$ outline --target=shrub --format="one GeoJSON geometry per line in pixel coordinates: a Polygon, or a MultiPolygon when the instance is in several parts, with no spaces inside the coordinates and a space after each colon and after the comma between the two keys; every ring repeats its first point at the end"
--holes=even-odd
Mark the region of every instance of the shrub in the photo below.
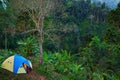
{"type": "Polygon", "coordinates": [[[19,46],[18,50],[17,48],[18,53],[19,53],[24,56],[32,56],[36,54],[37,52],[38,54],[39,48],[37,42],[37,40],[38,39],[29,37],[24,40],[19,41],[17,42],[19,46]]]}
{"type": "Polygon", "coordinates": [[[44,63],[38,67],[38,71],[42,74],[44,74],[50,78],[50,80],[61,80],[59,79],[66,80],[78,80],[81,78],[78,76],[82,75],[79,73],[82,73],[83,69],[80,64],[77,64],[74,59],[73,56],[70,55],[69,52],[68,52],[64,50],[60,53],[50,53],[44,52],[44,56],[43,60],[44,58],[44,63]]]}

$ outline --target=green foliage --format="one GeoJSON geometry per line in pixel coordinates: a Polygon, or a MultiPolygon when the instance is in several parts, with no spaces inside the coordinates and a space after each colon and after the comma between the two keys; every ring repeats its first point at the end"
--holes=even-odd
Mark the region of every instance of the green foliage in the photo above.
{"type": "Polygon", "coordinates": [[[8,58],[10,56],[15,54],[13,51],[9,50],[5,50],[1,49],[0,52],[0,67],[2,63],[6,58],[8,58]]]}
{"type": "Polygon", "coordinates": [[[7,41],[7,47],[10,49],[12,49],[16,47],[15,40],[16,42],[14,34],[14,29],[13,29],[15,25],[16,21],[16,15],[15,17],[14,12],[12,8],[8,5],[7,9],[5,10],[4,10],[0,8],[0,35],[1,33],[0,42],[1,45],[0,46],[1,49],[5,48],[6,44],[5,46],[5,41],[7,41]],[[7,40],[5,40],[6,38],[7,36],[7,40]]]}
{"type": "Polygon", "coordinates": [[[18,47],[17,52],[23,55],[24,56],[32,56],[36,54],[37,52],[38,54],[39,49],[37,41],[37,40],[38,39],[29,37],[25,39],[17,42],[19,46],[19,49],[18,47]]]}
{"type": "MultiPolygon", "coordinates": [[[[88,61],[88,65],[89,63],[95,64],[99,64],[99,63],[102,59],[103,58],[107,56],[108,52],[107,53],[108,46],[105,42],[101,42],[101,40],[96,36],[94,37],[93,37],[91,42],[89,43],[88,47],[83,48],[82,54],[80,55],[84,55],[82,56],[87,58],[85,59],[88,61]],[[88,59],[89,60],[87,60],[87,59],[88,59]]],[[[93,66],[91,64],[89,65],[93,66]]],[[[86,61],[85,60],[85,62],[86,62],[86,61]]]]}
{"type": "Polygon", "coordinates": [[[50,78],[50,80],[55,80],[53,79],[58,80],[60,79],[65,80],[73,80],[80,79],[80,74],[83,70],[83,69],[80,64],[77,64],[74,60],[74,59],[66,50],[62,50],[62,52],[60,53],[48,53],[44,52],[44,62],[38,69],[38,71],[42,74],[44,74],[50,78]]]}
{"type": "Polygon", "coordinates": [[[105,33],[104,35],[104,39],[107,43],[112,44],[120,44],[120,31],[114,27],[110,27],[112,28],[108,28],[105,33]]]}
{"type": "MultiPolygon", "coordinates": [[[[37,71],[41,74],[45,75],[51,80],[61,80],[59,79],[66,80],[85,80],[89,79],[96,80],[106,80],[104,79],[113,80],[119,80],[118,74],[115,74],[111,68],[110,70],[110,65],[111,67],[112,68],[112,65],[116,62],[111,58],[113,55],[110,54],[112,53],[111,50],[110,51],[108,50],[108,53],[106,51],[107,56],[104,55],[101,56],[100,53],[98,54],[94,52],[95,50],[91,53],[90,52],[93,48],[95,44],[98,45],[97,48],[95,47],[98,52],[102,51],[97,49],[99,49],[103,48],[103,52],[107,50],[107,49],[111,49],[109,48],[111,47],[105,43],[99,44],[100,43],[101,43],[100,39],[98,37],[94,37],[90,43],[90,45],[88,45],[92,48],[86,48],[82,53],[83,56],[79,58],[81,62],[80,64],[77,58],[77,62],[75,56],[76,55],[71,55],[65,50],[64,50],[60,53],[56,53],[44,52],[44,63],[38,67],[37,66],[37,71]],[[98,55],[100,55],[99,57],[102,59],[98,59],[98,62],[96,62],[98,55]],[[107,62],[111,60],[112,61],[114,62],[110,62],[112,63],[110,64],[107,62]],[[107,57],[109,56],[111,55],[112,56],[110,57],[107,57]],[[111,72],[112,70],[112,74],[111,72]]],[[[116,70],[118,70],[117,68],[113,68],[116,70]]],[[[118,58],[117,58],[114,60],[119,59],[120,58],[118,58]]],[[[120,71],[117,71],[117,72],[118,73],[120,71]]],[[[120,64],[118,63],[117,63],[118,65],[120,64]]],[[[116,60],[118,61],[120,60],[116,60]]]]}
{"type": "Polygon", "coordinates": [[[108,22],[112,24],[118,29],[120,29],[120,4],[119,2],[117,9],[113,10],[111,10],[108,16],[108,22]]]}
{"type": "Polygon", "coordinates": [[[4,57],[0,55],[0,66],[1,68],[1,64],[3,61],[4,57]]]}
{"type": "Polygon", "coordinates": [[[88,73],[85,74],[89,76],[89,77],[92,77],[93,79],[94,80],[95,77],[95,80],[98,79],[104,80],[105,78],[109,78],[109,77],[111,74],[114,76],[109,79],[112,80],[115,76],[112,74],[116,74],[114,73],[119,72],[120,67],[119,64],[119,60],[120,58],[119,59],[120,54],[119,56],[120,51],[119,53],[120,46],[119,44],[115,45],[109,44],[104,41],[102,41],[99,39],[100,38],[96,36],[92,38],[92,40],[87,47],[83,48],[82,53],[79,54],[83,57],[80,58],[80,63],[83,64],[84,67],[88,70],[92,72],[91,75],[91,76],[90,75],[90,73],[86,74],[88,73]],[[104,73],[108,75],[104,76],[101,74],[104,73]],[[98,71],[99,69],[99,73],[96,73],[96,71],[98,71]]]}
{"type": "Polygon", "coordinates": [[[11,50],[7,50],[1,49],[0,51],[0,55],[6,57],[10,56],[11,55],[16,54],[11,50]]]}
{"type": "Polygon", "coordinates": [[[102,38],[103,40],[104,31],[109,27],[107,23],[106,22],[106,18],[109,11],[109,9],[104,5],[106,4],[100,4],[98,5],[93,3],[89,3],[92,1],[88,0],[62,0],[60,1],[61,3],[57,5],[56,6],[55,11],[52,15],[51,13],[51,19],[53,23],[54,27],[53,27],[53,31],[47,33],[53,35],[53,32],[56,36],[57,35],[54,39],[59,38],[60,41],[58,42],[59,46],[60,49],[64,49],[69,51],[73,53],[80,53],[78,52],[82,50],[82,48],[87,46],[91,40],[92,37],[95,36],[99,36],[101,40],[102,38]],[[57,30],[54,31],[54,29],[55,29],[57,30]]]}
{"type": "MultiPolygon", "coordinates": [[[[46,16],[45,15],[44,26],[44,37],[43,46],[44,50],[43,59],[44,60],[43,64],[39,65],[38,66],[37,62],[39,58],[39,48],[37,39],[38,35],[35,34],[38,32],[31,32],[30,34],[20,35],[22,33],[19,33],[25,31],[29,30],[34,29],[35,25],[28,14],[28,13],[24,12],[24,10],[18,13],[9,6],[8,5],[7,10],[0,9],[0,35],[1,33],[0,40],[0,50],[0,63],[1,64],[3,60],[10,56],[14,54],[11,50],[3,50],[4,47],[5,49],[5,42],[7,41],[7,48],[12,49],[16,48],[15,52],[19,53],[24,56],[29,57],[27,56],[32,56],[33,67],[35,67],[34,69],[41,74],[45,75],[51,80],[119,80],[120,78],[120,29],[119,31],[120,23],[120,5],[119,3],[117,8],[109,12],[109,10],[106,6],[105,3],[101,4],[102,3],[94,4],[96,3],[91,3],[91,0],[60,0],[55,4],[53,4],[57,7],[52,8],[53,13],[46,16]],[[108,15],[108,22],[111,23],[110,25],[106,22],[106,18],[108,15]],[[6,35],[7,39],[6,41],[5,38],[5,33],[7,36],[6,35]],[[27,36],[36,36],[34,37],[29,37],[27,36]],[[14,13],[17,13],[16,17],[14,13]],[[115,25],[111,27],[111,24],[115,25]]],[[[16,80],[20,78],[17,76],[12,79],[16,80]]],[[[38,12],[37,8],[34,12],[38,12]]],[[[2,71],[0,70],[0,75],[2,71]]],[[[9,72],[8,74],[5,75],[9,75],[9,72]]],[[[1,79],[1,74],[0,77],[1,79]]]]}

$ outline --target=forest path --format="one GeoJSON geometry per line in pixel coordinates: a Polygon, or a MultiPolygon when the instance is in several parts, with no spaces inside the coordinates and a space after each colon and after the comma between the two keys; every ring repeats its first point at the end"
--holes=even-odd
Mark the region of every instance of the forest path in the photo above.
{"type": "Polygon", "coordinates": [[[26,74],[26,77],[30,78],[28,79],[31,80],[48,80],[43,76],[42,76],[35,71],[34,70],[32,71],[28,74],[26,74]]]}

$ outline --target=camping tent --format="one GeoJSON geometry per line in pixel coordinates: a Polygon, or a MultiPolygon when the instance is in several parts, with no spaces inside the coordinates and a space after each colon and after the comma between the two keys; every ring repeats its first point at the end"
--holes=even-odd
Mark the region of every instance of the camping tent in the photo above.
{"type": "Polygon", "coordinates": [[[27,73],[26,69],[24,68],[23,64],[25,64],[30,68],[32,69],[32,65],[30,61],[23,57],[19,55],[15,55],[8,57],[2,64],[2,68],[6,69],[16,74],[23,73],[27,73]]]}

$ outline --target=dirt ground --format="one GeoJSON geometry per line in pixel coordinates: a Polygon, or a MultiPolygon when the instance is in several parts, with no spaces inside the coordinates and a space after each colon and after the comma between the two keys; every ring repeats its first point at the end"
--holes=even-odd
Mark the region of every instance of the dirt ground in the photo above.
{"type": "Polygon", "coordinates": [[[26,74],[26,78],[27,76],[29,80],[48,80],[43,76],[42,76],[34,71],[32,71],[28,74],[26,74]]]}

